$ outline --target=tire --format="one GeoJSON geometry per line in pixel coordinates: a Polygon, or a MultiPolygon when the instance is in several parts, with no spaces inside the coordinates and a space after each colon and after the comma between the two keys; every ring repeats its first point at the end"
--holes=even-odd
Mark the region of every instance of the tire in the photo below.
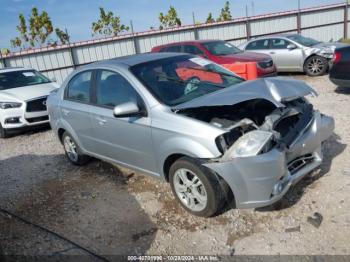
{"type": "Polygon", "coordinates": [[[8,133],[2,126],[0,122],[0,138],[7,138],[8,137],[8,133]]]}
{"type": "Polygon", "coordinates": [[[305,61],[304,70],[307,75],[312,77],[325,75],[324,74],[327,72],[329,65],[328,66],[328,61],[326,58],[319,56],[311,56],[305,61]]]}
{"type": "Polygon", "coordinates": [[[81,166],[86,164],[90,159],[90,157],[82,153],[82,151],[71,135],[67,132],[63,132],[65,133],[62,136],[62,142],[65,152],[66,156],[71,163],[75,165],[81,166]]]}
{"type": "Polygon", "coordinates": [[[218,177],[198,161],[188,157],[183,157],[174,162],[169,171],[169,179],[172,191],[177,200],[184,209],[195,216],[204,217],[210,217],[218,213],[225,203],[225,196],[220,186],[220,182],[218,177]]]}

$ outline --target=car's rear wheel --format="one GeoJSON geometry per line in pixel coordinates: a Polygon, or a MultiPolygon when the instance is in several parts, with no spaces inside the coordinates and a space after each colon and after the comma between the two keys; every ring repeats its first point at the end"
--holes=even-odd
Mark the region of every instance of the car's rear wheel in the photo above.
{"type": "Polygon", "coordinates": [[[328,68],[328,62],[326,58],[319,56],[313,56],[311,57],[310,57],[306,60],[304,68],[305,73],[310,76],[319,76],[323,75],[327,72],[328,68]]]}
{"type": "Polygon", "coordinates": [[[0,138],[7,138],[8,137],[8,133],[2,126],[0,122],[0,138]]]}
{"type": "Polygon", "coordinates": [[[70,162],[71,162],[75,165],[83,165],[87,163],[90,159],[90,157],[82,153],[82,151],[78,145],[72,137],[68,132],[65,132],[62,137],[62,142],[64,147],[65,153],[70,162]]]}
{"type": "Polygon", "coordinates": [[[183,157],[176,161],[171,167],[169,173],[169,179],[173,194],[181,205],[189,212],[194,215],[204,217],[209,217],[218,213],[225,202],[224,192],[220,189],[220,183],[218,177],[208,169],[195,160],[188,157],[183,157]]]}

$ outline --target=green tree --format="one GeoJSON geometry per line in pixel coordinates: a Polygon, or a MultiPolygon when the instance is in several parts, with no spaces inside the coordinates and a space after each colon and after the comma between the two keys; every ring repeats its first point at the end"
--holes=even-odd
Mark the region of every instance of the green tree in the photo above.
{"type": "MultiPolygon", "coordinates": [[[[42,45],[47,44],[52,40],[49,40],[49,36],[53,33],[54,29],[53,28],[52,22],[46,11],[39,13],[37,7],[32,7],[31,14],[27,21],[26,20],[23,14],[19,14],[19,23],[16,28],[19,33],[19,36],[11,40],[11,44],[14,48],[18,47],[23,48],[28,47],[44,46],[42,45]]],[[[61,36],[57,35],[61,43],[65,43],[61,40],[61,36]]],[[[56,32],[63,32],[58,28],[56,28],[56,32]]]]}
{"type": "Polygon", "coordinates": [[[229,1],[226,1],[225,5],[221,10],[219,17],[217,18],[217,22],[227,21],[232,20],[232,16],[230,10],[230,5],[229,1]]]}
{"type": "Polygon", "coordinates": [[[10,54],[10,50],[6,48],[2,48],[0,52],[2,56],[3,55],[7,55],[10,54]]]}
{"type": "Polygon", "coordinates": [[[68,34],[67,30],[65,31],[63,31],[58,28],[56,28],[55,31],[56,35],[61,43],[62,44],[68,44],[70,41],[70,36],[68,34]]]}
{"type": "Polygon", "coordinates": [[[120,17],[118,16],[114,16],[113,12],[109,11],[107,14],[104,9],[105,8],[99,7],[100,13],[100,17],[98,21],[92,23],[92,34],[94,35],[115,36],[119,34],[121,32],[130,30],[129,29],[129,27],[123,24],[121,24],[120,17]]]}
{"type": "Polygon", "coordinates": [[[179,17],[178,16],[176,9],[172,6],[171,5],[166,15],[161,12],[159,15],[160,26],[159,27],[160,29],[169,28],[177,26],[181,26],[181,21],[179,17]]]}
{"type": "Polygon", "coordinates": [[[215,21],[215,19],[213,17],[211,11],[208,15],[207,20],[206,18],[206,23],[214,23],[215,21]]]}

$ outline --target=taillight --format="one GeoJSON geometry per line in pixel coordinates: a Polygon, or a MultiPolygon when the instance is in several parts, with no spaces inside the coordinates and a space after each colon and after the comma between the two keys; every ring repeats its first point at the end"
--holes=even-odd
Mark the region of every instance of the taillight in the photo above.
{"type": "Polygon", "coordinates": [[[333,57],[332,62],[333,64],[337,64],[341,59],[341,53],[339,52],[335,52],[333,57]]]}

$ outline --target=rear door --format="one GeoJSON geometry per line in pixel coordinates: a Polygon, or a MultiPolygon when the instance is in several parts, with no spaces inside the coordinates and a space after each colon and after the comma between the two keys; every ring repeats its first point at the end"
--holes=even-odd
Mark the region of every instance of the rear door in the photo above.
{"type": "Polygon", "coordinates": [[[297,71],[301,69],[303,67],[302,64],[303,59],[302,58],[302,51],[300,48],[288,49],[287,47],[292,44],[291,42],[285,39],[281,38],[274,38],[270,40],[270,49],[268,54],[272,57],[279,71],[297,71]]]}
{"type": "Polygon", "coordinates": [[[91,113],[91,120],[93,128],[94,138],[94,152],[99,155],[117,162],[146,171],[152,172],[156,172],[156,167],[151,134],[151,121],[150,116],[142,117],[130,117],[118,118],[114,117],[113,112],[114,107],[121,104],[132,101],[138,103],[140,106],[145,108],[145,105],[137,92],[127,79],[117,72],[103,69],[99,69],[96,75],[96,82],[94,90],[94,101],[95,105],[91,113]]]}
{"type": "Polygon", "coordinates": [[[93,78],[93,70],[87,70],[79,73],[72,78],[69,82],[65,89],[64,98],[60,105],[61,115],[62,119],[72,128],[71,133],[76,134],[80,142],[80,146],[84,149],[91,152],[93,148],[91,142],[92,129],[90,120],[91,100],[91,90],[93,78]]]}

